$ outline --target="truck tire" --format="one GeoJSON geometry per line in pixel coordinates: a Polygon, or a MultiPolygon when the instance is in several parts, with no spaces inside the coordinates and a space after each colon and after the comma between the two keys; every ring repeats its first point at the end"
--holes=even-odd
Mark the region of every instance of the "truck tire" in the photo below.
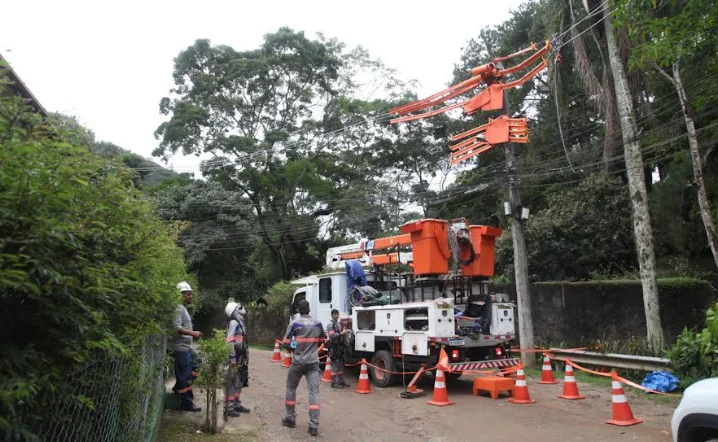
{"type": "MultiPolygon", "coordinates": [[[[373,355],[371,362],[372,365],[392,372],[396,372],[396,361],[390,351],[384,350],[380,350],[373,355]]],[[[378,370],[371,366],[370,365],[369,370],[374,383],[378,387],[382,388],[390,386],[398,379],[397,375],[382,370],[378,370]]]]}

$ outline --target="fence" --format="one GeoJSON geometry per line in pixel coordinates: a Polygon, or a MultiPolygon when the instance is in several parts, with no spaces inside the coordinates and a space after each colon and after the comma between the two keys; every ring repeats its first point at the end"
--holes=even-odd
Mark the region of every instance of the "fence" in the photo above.
{"type": "Polygon", "coordinates": [[[153,336],[146,339],[138,351],[132,357],[107,357],[99,358],[66,378],[69,394],[53,398],[43,413],[43,421],[35,430],[43,442],[143,442],[151,440],[162,411],[164,400],[166,336],[153,336]]]}

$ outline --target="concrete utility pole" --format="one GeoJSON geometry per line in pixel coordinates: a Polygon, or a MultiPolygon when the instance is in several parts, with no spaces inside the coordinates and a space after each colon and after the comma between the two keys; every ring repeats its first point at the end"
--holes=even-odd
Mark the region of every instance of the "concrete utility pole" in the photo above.
{"type": "MultiPolygon", "coordinates": [[[[521,348],[533,349],[535,345],[531,306],[530,290],[528,276],[528,267],[521,201],[518,186],[519,181],[514,148],[514,143],[508,142],[503,144],[509,188],[509,201],[511,212],[511,222],[514,258],[515,276],[519,321],[519,336],[521,348]]],[[[524,366],[528,368],[536,368],[536,358],[532,352],[523,352],[521,356],[524,366]]],[[[504,89],[502,114],[510,117],[509,91],[504,89]]]]}

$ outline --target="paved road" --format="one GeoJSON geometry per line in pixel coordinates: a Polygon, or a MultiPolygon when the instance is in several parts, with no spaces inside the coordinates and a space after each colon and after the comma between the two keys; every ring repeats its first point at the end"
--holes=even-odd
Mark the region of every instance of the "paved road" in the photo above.
{"type": "MultiPolygon", "coordinates": [[[[353,389],[333,390],[325,382],[320,385],[321,397],[320,440],[368,442],[381,441],[393,442],[414,441],[465,441],[484,440],[493,442],[506,441],[633,441],[670,442],[669,425],[673,407],[655,403],[635,393],[628,397],[635,416],[646,420],[643,424],[627,427],[617,427],[603,423],[611,417],[611,388],[583,384],[579,385],[580,391],[589,398],[578,401],[566,401],[555,398],[563,390],[561,385],[538,385],[535,379],[529,379],[530,395],[537,403],[529,405],[518,405],[508,402],[506,395],[495,401],[486,396],[476,397],[471,394],[471,380],[462,378],[457,384],[449,387],[449,397],[457,404],[444,407],[426,405],[432,393],[433,379],[428,375],[420,385],[429,395],[423,398],[403,399],[398,396],[403,387],[397,386],[384,389],[372,387],[376,393],[364,395],[353,392],[358,376],[358,370],[349,368],[347,378],[353,389]]],[[[251,414],[232,419],[227,425],[228,432],[235,428],[253,429],[261,442],[317,440],[307,435],[307,395],[306,384],[300,384],[297,401],[298,420],[295,430],[280,426],[283,411],[284,388],[287,371],[281,364],[270,362],[271,352],[251,349],[250,387],[242,394],[245,404],[253,409],[251,414]]]]}

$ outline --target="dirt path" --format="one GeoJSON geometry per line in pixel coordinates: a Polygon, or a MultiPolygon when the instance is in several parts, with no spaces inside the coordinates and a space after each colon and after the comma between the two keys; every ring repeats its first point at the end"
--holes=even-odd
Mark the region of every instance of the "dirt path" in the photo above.
{"type": "MultiPolygon", "coordinates": [[[[628,427],[617,427],[603,423],[611,416],[611,393],[609,388],[582,383],[578,388],[588,399],[577,401],[566,401],[555,398],[562,390],[562,385],[537,385],[534,379],[529,379],[530,395],[537,403],[529,405],[516,405],[508,402],[507,395],[493,401],[487,396],[476,397],[471,395],[471,379],[463,378],[449,388],[449,397],[456,405],[441,407],[426,405],[432,394],[433,379],[427,375],[420,386],[428,394],[424,398],[404,399],[398,397],[403,388],[399,386],[383,389],[372,387],[376,393],[364,395],[353,392],[358,376],[358,369],[348,369],[347,379],[352,385],[352,389],[334,390],[325,383],[320,384],[321,410],[319,440],[368,442],[381,441],[397,442],[410,441],[459,441],[476,440],[509,441],[527,440],[538,441],[640,441],[671,442],[669,425],[673,407],[653,402],[639,395],[630,397],[630,404],[635,415],[646,421],[642,424],[628,427]]],[[[233,429],[253,430],[259,441],[301,441],[317,440],[307,435],[307,390],[304,382],[299,386],[297,401],[297,427],[293,429],[282,427],[280,423],[284,408],[284,388],[287,370],[278,363],[270,362],[271,352],[252,349],[250,370],[250,385],[243,393],[244,403],[253,410],[251,414],[231,419],[226,428],[230,433],[233,429]]]]}

